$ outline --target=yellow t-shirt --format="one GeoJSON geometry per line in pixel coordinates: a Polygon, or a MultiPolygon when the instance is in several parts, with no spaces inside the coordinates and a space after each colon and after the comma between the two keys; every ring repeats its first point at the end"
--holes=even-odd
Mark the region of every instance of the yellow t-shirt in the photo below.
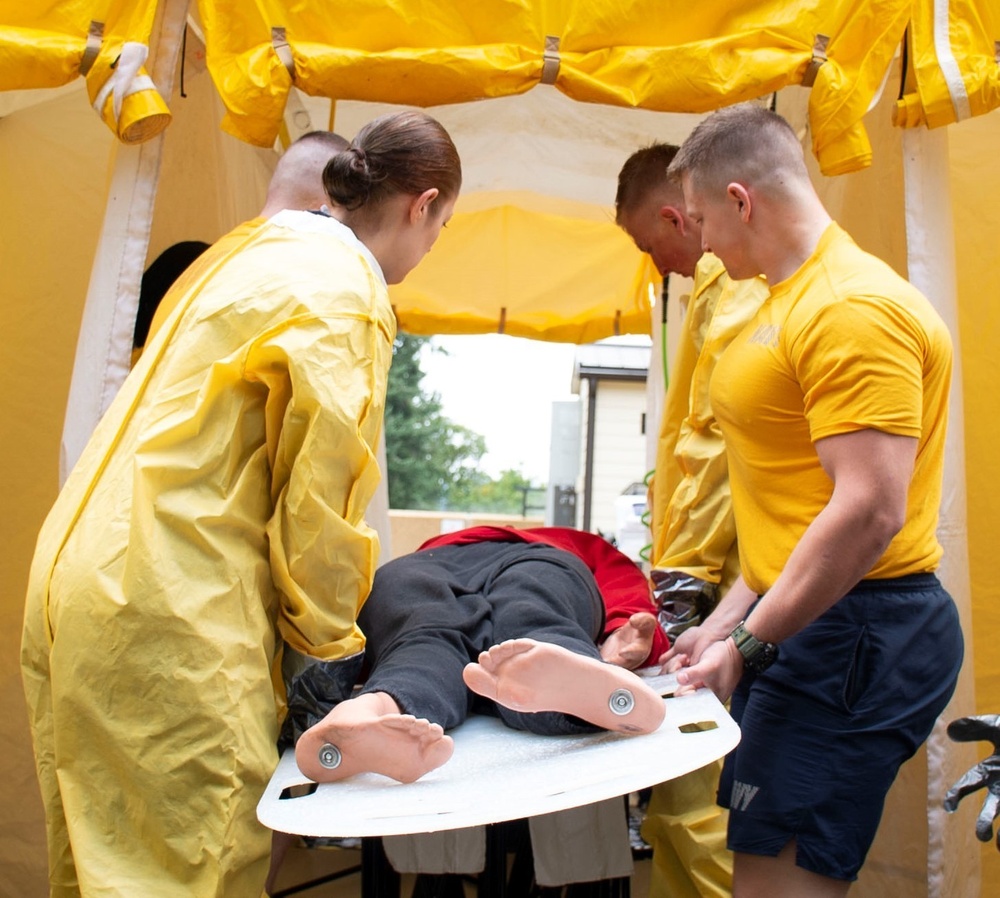
{"type": "Polygon", "coordinates": [[[821,467],[813,442],[828,436],[868,429],[918,438],[918,452],[908,497],[906,522],[867,577],[886,578],[934,570],[942,553],[935,532],[940,501],[952,349],[948,329],[924,296],[882,261],[862,251],[840,227],[831,223],[812,255],[793,276],[772,287],[769,299],[720,359],[710,393],[729,451],[729,464],[743,575],[750,587],[761,594],[775,582],[795,544],[832,496],[832,482],[821,467]]]}

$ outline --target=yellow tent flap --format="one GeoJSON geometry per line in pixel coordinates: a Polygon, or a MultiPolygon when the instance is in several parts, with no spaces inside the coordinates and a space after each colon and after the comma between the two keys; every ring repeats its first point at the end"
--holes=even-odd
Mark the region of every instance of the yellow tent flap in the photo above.
{"type": "Polygon", "coordinates": [[[650,333],[649,285],[660,277],[645,257],[641,256],[625,233],[615,225],[610,211],[546,197],[543,210],[538,198],[506,194],[476,194],[461,198],[452,220],[439,239],[439,244],[404,281],[390,290],[400,329],[416,334],[499,333],[552,341],[587,343],[620,333],[650,333]]]}
{"type": "Polygon", "coordinates": [[[91,104],[120,140],[126,143],[139,143],[161,132],[170,122],[171,114],[144,67],[158,0],[112,0],[101,5],[81,0],[66,0],[57,4],[35,0],[0,0],[0,90],[58,87],[84,75],[91,104]]]}
{"type": "MultiPolygon", "coordinates": [[[[878,91],[890,61],[909,26],[916,90],[899,101],[897,124],[938,126],[1000,107],[1000,67],[997,62],[1000,12],[989,0],[754,0],[735,5],[721,0],[694,5],[687,0],[636,0],[624,5],[595,0],[483,0],[471,5],[445,0],[357,0],[307,4],[294,0],[197,0],[211,72],[228,111],[222,128],[253,145],[272,146],[280,131],[288,94],[293,85],[310,95],[427,107],[523,93],[540,83],[550,83],[575,100],[664,111],[700,113],[798,84],[810,85],[810,122],[814,151],[824,174],[838,174],[868,166],[872,155],[862,121],[878,91]]],[[[106,4],[69,0],[54,5],[40,0],[0,0],[0,89],[59,86],[86,72],[91,103],[124,142],[137,142],[160,132],[170,116],[156,90],[136,91],[145,71],[120,64],[134,57],[129,45],[147,46],[157,11],[179,0],[107,0],[106,4]]]]}
{"type": "Polygon", "coordinates": [[[1000,107],[1000,3],[969,0],[924,0],[916,5],[910,43],[911,89],[898,101],[893,122],[902,127],[928,126],[937,127],[983,114],[1000,107]]]}
{"type": "Polygon", "coordinates": [[[813,93],[812,124],[821,161],[829,153],[837,170],[865,166],[871,157],[861,122],[904,31],[910,4],[907,0],[888,0],[871,6],[866,0],[757,0],[735,6],[727,2],[692,4],[686,0],[636,0],[626,5],[587,0],[537,0],[531,3],[490,0],[460,6],[448,0],[427,0],[416,7],[404,0],[354,0],[350,3],[303,4],[292,0],[259,0],[254,5],[198,0],[207,38],[209,68],[229,111],[223,127],[248,142],[268,147],[276,139],[287,94],[293,84],[309,95],[428,106],[520,93],[546,81],[576,100],[676,112],[704,112],[729,103],[755,98],[815,76],[814,65],[822,63],[813,93]]]}

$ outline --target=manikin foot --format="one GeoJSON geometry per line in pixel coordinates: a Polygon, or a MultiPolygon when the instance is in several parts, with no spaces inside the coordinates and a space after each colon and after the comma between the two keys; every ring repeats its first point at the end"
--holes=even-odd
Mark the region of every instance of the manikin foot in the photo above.
{"type": "Polygon", "coordinates": [[[599,647],[601,657],[605,662],[632,670],[641,666],[648,660],[652,645],[657,622],[656,618],[651,612],[635,612],[625,624],[611,633],[599,647]]]}
{"type": "Polygon", "coordinates": [[[464,668],[463,678],[470,689],[511,709],[524,712],[555,711],[575,716],[602,728],[632,734],[656,731],[665,716],[665,706],[661,697],[638,677],[629,671],[548,643],[523,638],[503,642],[480,654],[478,663],[471,663],[464,668]]]}
{"type": "Polygon", "coordinates": [[[401,713],[395,701],[386,693],[369,693],[340,703],[325,718],[305,732],[297,742],[295,750],[297,764],[302,774],[317,782],[334,782],[359,773],[375,772],[404,783],[413,782],[428,772],[444,764],[453,754],[453,741],[438,724],[401,713]]]}

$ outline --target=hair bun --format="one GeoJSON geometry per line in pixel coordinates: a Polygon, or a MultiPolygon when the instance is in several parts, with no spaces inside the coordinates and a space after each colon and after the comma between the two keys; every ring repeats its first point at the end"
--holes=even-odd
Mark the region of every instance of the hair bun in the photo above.
{"type": "Polygon", "coordinates": [[[352,156],[351,168],[359,172],[363,171],[368,173],[369,169],[369,164],[367,155],[364,149],[354,145],[352,145],[347,148],[346,152],[352,156]]]}

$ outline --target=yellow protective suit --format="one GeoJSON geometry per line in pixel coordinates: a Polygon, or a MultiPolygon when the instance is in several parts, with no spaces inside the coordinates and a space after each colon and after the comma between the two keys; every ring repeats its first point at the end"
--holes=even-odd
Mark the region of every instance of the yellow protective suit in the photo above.
{"type": "Polygon", "coordinates": [[[678,570],[727,589],[739,573],[725,446],[709,400],[710,379],[719,356],[762,304],[768,290],[763,278],[732,282],[718,258],[706,253],[698,264],[671,375],[657,447],[655,471],[651,489],[653,549],[650,556],[653,569],[678,570]]]}
{"type": "Polygon", "coordinates": [[[270,835],[256,820],[255,808],[277,760],[278,717],[272,679],[281,641],[300,654],[326,660],[356,656],[365,645],[354,619],[370,588],[379,544],[362,517],[379,479],[374,451],[379,435],[395,325],[380,267],[350,231],[329,218],[285,211],[190,269],[180,285],[186,292],[101,421],[41,530],[30,576],[22,648],[22,668],[47,819],[52,896],[260,896],[268,866],[270,835]]]}
{"type": "Polygon", "coordinates": [[[182,302],[192,278],[197,277],[205,265],[211,265],[214,259],[223,257],[267,220],[258,216],[239,225],[218,240],[198,258],[198,266],[191,266],[177,278],[176,288],[169,291],[158,304],[152,316],[146,342],[150,344],[178,304],[182,302]]]}
{"type": "MultiPolygon", "coordinates": [[[[679,571],[727,590],[740,571],[724,441],[709,400],[710,378],[721,353],[757,311],[768,293],[763,278],[732,282],[718,258],[706,253],[698,264],[666,395],[651,491],[653,549],[651,555],[653,569],[679,571]]],[[[726,848],[727,812],[715,803],[721,760],[685,776],[654,787],[642,830],[643,837],[654,849],[649,898],[721,898],[732,893],[732,856],[726,848]]]]}

